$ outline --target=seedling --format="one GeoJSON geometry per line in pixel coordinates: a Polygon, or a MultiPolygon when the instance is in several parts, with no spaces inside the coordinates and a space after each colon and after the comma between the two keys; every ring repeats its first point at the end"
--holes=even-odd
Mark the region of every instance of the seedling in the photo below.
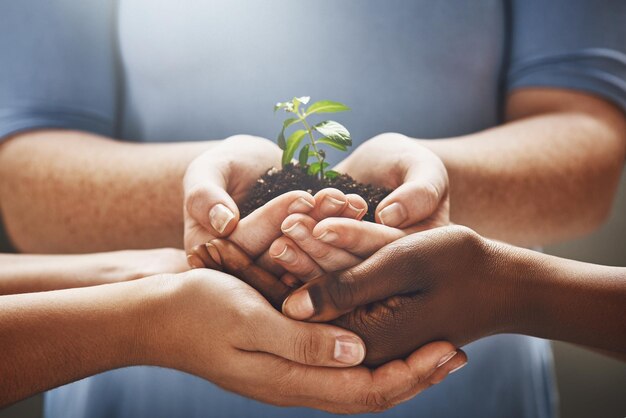
{"type": "Polygon", "coordinates": [[[350,110],[346,105],[337,102],[329,101],[319,101],[305,107],[310,101],[310,97],[305,96],[294,98],[290,101],[276,103],[274,111],[281,109],[293,115],[285,120],[277,140],[278,146],[283,150],[282,161],[282,167],[290,164],[299,148],[298,159],[300,167],[307,170],[308,175],[328,180],[336,178],[340,173],[332,170],[325,170],[330,163],[325,162],[326,154],[320,145],[326,145],[345,152],[352,143],[349,131],[340,123],[330,120],[323,121],[312,126],[306,119],[313,114],[336,113],[350,110]],[[289,127],[300,122],[305,129],[298,129],[285,138],[285,130],[289,127]],[[301,143],[306,136],[310,142],[300,147],[301,143]],[[310,157],[318,160],[309,164],[310,157]]]}

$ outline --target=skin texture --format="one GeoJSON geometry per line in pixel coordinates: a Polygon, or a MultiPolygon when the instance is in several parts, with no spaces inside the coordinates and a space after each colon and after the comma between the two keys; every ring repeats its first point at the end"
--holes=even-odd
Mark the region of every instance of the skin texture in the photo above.
{"type": "MultiPolygon", "coordinates": [[[[323,275],[308,282],[291,294],[282,306],[283,313],[295,319],[331,323],[353,331],[366,341],[367,353],[364,364],[373,366],[408,355],[413,349],[429,342],[444,339],[460,346],[489,335],[500,333],[519,333],[581,344],[618,353],[619,357],[626,358],[626,327],[616,319],[626,315],[626,269],[594,265],[561,259],[487,240],[465,227],[450,226],[411,235],[387,245],[361,264],[341,272],[323,275]]],[[[255,266],[243,251],[227,241],[216,240],[211,242],[219,251],[223,267],[227,272],[235,265],[233,273],[268,297],[274,297],[282,282],[255,266]]],[[[290,291],[284,286],[282,294],[290,291]]]]}
{"type": "MultiPolygon", "coordinates": [[[[486,236],[522,245],[544,244],[581,235],[592,230],[602,223],[609,212],[624,158],[626,128],[624,114],[607,102],[592,95],[565,90],[547,88],[516,90],[506,102],[507,124],[463,137],[428,141],[413,140],[423,148],[414,158],[424,158],[440,168],[431,157],[434,152],[443,162],[450,179],[451,221],[469,226],[486,236]]],[[[183,247],[181,208],[189,206],[182,197],[195,195],[180,188],[188,164],[215,143],[139,144],[122,143],[80,132],[42,130],[18,135],[0,146],[0,206],[8,234],[17,248],[25,252],[87,252],[132,248],[183,247]]],[[[379,176],[373,180],[384,185],[392,175],[395,184],[405,184],[400,154],[386,144],[384,135],[359,148],[338,167],[362,181],[372,172],[379,176]],[[391,172],[370,167],[388,167],[397,162],[399,167],[391,172]]],[[[388,204],[414,199],[398,193],[387,200],[388,204]]],[[[440,195],[430,197],[421,197],[420,201],[441,201],[440,195]]],[[[195,222],[202,224],[207,212],[201,210],[195,222]]],[[[199,208],[209,207],[211,203],[199,202],[199,208]]],[[[430,174],[442,173],[438,168],[430,174]]]]}
{"type": "Polygon", "coordinates": [[[118,250],[167,247],[182,248],[183,242],[182,202],[183,198],[182,178],[190,162],[198,155],[215,144],[206,142],[166,144],[135,144],[116,141],[83,132],[42,130],[19,134],[0,145],[0,206],[6,231],[17,251],[33,253],[80,253],[118,250]]]}
{"type": "Polygon", "coordinates": [[[215,271],[197,269],[186,273],[157,276],[126,282],[74,289],[0,296],[0,373],[7,384],[0,384],[0,408],[31,395],[81,378],[115,368],[137,365],[151,365],[174,368],[197,375],[245,396],[278,405],[308,406],[339,413],[371,412],[384,410],[443,380],[446,375],[466,362],[465,356],[459,352],[444,364],[439,364],[456,351],[450,343],[438,342],[422,348],[405,360],[392,362],[373,371],[362,367],[342,368],[359,362],[363,354],[349,365],[345,361],[345,343],[361,343],[357,335],[326,324],[309,324],[289,319],[275,310],[253,289],[234,277],[215,271]],[[343,361],[337,361],[336,341],[343,343],[343,361]]]}
{"type": "Polygon", "coordinates": [[[197,157],[190,163],[186,171],[183,183],[184,193],[184,210],[185,248],[188,252],[196,245],[203,244],[216,237],[228,236],[232,233],[239,221],[240,216],[237,204],[243,201],[248,191],[260,176],[270,168],[280,166],[281,155],[282,151],[273,143],[266,139],[245,135],[239,135],[228,138],[197,157]]]}
{"type": "Polygon", "coordinates": [[[621,321],[614,320],[626,315],[626,269],[594,265],[561,259],[487,240],[465,227],[454,226],[435,229],[403,238],[383,248],[361,264],[345,271],[320,277],[309,282],[292,294],[283,306],[283,312],[290,317],[315,321],[329,321],[356,332],[364,339],[368,348],[367,362],[377,363],[404,354],[410,349],[434,339],[446,339],[459,346],[491,334],[510,332],[566,341],[621,353],[623,358],[626,351],[626,329],[621,321]]]}
{"type": "Polygon", "coordinates": [[[46,291],[91,286],[137,279],[162,273],[180,273],[189,269],[185,255],[182,250],[170,249],[157,249],[153,250],[132,250],[104,253],[73,255],[34,255],[0,254],[0,295],[46,291]]]}
{"type": "Polygon", "coordinates": [[[508,98],[506,108],[507,122],[500,126],[461,137],[436,140],[420,140],[393,133],[380,135],[363,144],[335,168],[351,175],[358,180],[399,188],[380,204],[377,213],[392,203],[401,203],[412,222],[428,218],[421,208],[433,208],[449,193],[451,222],[467,225],[483,235],[522,246],[541,245],[583,235],[598,227],[608,217],[626,154],[626,118],[623,112],[604,100],[587,94],[564,89],[519,89],[508,98]],[[418,177],[421,182],[429,178],[431,186],[411,189],[411,172],[420,159],[431,161],[433,152],[439,157],[447,169],[447,178],[434,164],[418,177]],[[449,176],[450,190],[441,189],[449,176]]]}

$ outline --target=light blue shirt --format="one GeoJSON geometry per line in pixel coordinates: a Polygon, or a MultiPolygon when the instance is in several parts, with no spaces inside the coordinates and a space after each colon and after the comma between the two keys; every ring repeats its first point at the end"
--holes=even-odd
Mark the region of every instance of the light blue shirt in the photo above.
{"type": "MultiPolygon", "coordinates": [[[[499,124],[506,95],[517,88],[543,86],[574,89],[598,95],[626,110],[626,2],[618,0],[445,0],[317,0],[313,3],[293,0],[126,0],[117,2],[104,0],[0,1],[0,138],[22,130],[53,127],[83,130],[133,141],[162,141],[216,139],[243,132],[275,139],[282,115],[272,115],[273,103],[301,95],[344,102],[354,109],[339,120],[351,129],[356,145],[379,133],[392,131],[423,138],[450,137],[474,132],[499,124]]],[[[553,387],[551,354],[548,342],[523,336],[502,335],[481,340],[466,347],[471,362],[465,369],[410,401],[377,417],[550,417],[555,415],[556,394],[553,387]]],[[[104,373],[51,391],[46,398],[47,417],[278,417],[283,416],[322,417],[328,414],[308,409],[276,408],[226,392],[210,383],[177,371],[145,367],[135,367],[104,373]]]]}

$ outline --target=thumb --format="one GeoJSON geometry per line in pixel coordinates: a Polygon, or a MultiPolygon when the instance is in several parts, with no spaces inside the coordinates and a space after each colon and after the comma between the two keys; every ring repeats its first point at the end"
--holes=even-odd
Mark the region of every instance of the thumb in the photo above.
{"type": "Polygon", "coordinates": [[[390,297],[412,291],[418,281],[414,280],[413,263],[413,247],[410,242],[420,238],[417,233],[398,240],[388,245],[360,264],[340,273],[323,275],[310,281],[289,295],[283,304],[283,312],[286,316],[298,320],[307,320],[317,322],[325,322],[333,320],[350,311],[360,306],[386,299],[390,297]]]}
{"type": "Polygon", "coordinates": [[[413,162],[407,161],[403,162],[405,174],[401,180],[402,184],[380,202],[375,213],[376,221],[384,225],[403,229],[419,223],[432,216],[443,205],[448,194],[448,178],[446,170],[442,162],[438,158],[434,157],[413,162]]]}
{"type": "Polygon", "coordinates": [[[192,186],[185,194],[185,203],[186,209],[190,217],[204,228],[212,237],[220,237],[227,236],[233,231],[239,220],[240,214],[236,204],[226,190],[226,185],[222,182],[205,181],[205,180],[192,186]]]}
{"type": "Polygon", "coordinates": [[[276,311],[271,311],[271,317],[258,322],[253,332],[252,342],[254,346],[249,349],[270,353],[298,363],[313,366],[336,367],[348,367],[360,364],[365,357],[365,344],[356,334],[338,327],[326,324],[314,324],[295,321],[285,317],[276,311]]]}

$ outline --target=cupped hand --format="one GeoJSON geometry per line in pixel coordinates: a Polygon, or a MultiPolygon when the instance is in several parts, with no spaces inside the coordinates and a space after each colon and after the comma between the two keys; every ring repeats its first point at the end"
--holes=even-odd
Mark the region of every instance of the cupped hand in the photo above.
{"type": "Polygon", "coordinates": [[[234,229],[239,221],[240,215],[237,203],[242,201],[258,178],[270,168],[280,166],[282,151],[272,142],[266,139],[247,135],[236,135],[226,139],[202,154],[190,163],[184,178],[184,238],[185,248],[188,252],[195,245],[206,243],[212,238],[228,236],[234,229]]]}
{"type": "MultiPolygon", "coordinates": [[[[409,258],[399,259],[384,256],[387,247],[356,267],[337,274],[326,274],[310,281],[295,291],[269,272],[256,265],[241,248],[228,240],[216,239],[209,244],[219,254],[218,259],[223,270],[237,277],[256,289],[275,306],[282,304],[282,312],[294,319],[320,322],[327,321],[355,332],[366,342],[367,352],[364,364],[371,366],[377,366],[391,360],[406,357],[413,350],[425,344],[438,340],[445,340],[445,334],[440,338],[434,338],[437,328],[448,316],[440,318],[436,316],[441,310],[426,314],[419,311],[417,318],[409,315],[402,308],[411,308],[408,302],[414,295],[413,291],[407,291],[407,278],[403,276],[396,279],[393,275],[402,272],[410,276],[414,265],[409,258]],[[360,281],[351,279],[360,269],[371,264],[366,276],[368,286],[359,287],[360,281]],[[424,333],[407,319],[422,320],[421,314],[433,321],[433,325],[426,323],[424,333]],[[361,298],[369,297],[368,302],[360,303],[361,299],[355,298],[353,303],[343,302],[342,297],[347,297],[353,290],[361,298]],[[388,294],[377,299],[370,295],[376,295],[374,286],[388,290],[388,294]],[[349,284],[344,287],[338,285],[340,279],[347,275],[349,284]],[[390,271],[390,275],[385,276],[386,271],[380,266],[386,266],[390,271]],[[333,297],[339,298],[336,302],[333,297]]],[[[410,309],[408,313],[416,313],[410,309]]]]}
{"type": "Polygon", "coordinates": [[[146,345],[153,348],[150,363],[178,369],[203,377],[228,390],[259,400],[280,406],[306,406],[337,413],[357,413],[381,411],[410,398],[420,391],[440,381],[463,361],[462,356],[449,357],[456,351],[449,343],[439,342],[425,346],[404,360],[393,361],[375,370],[353,366],[361,362],[365,353],[362,340],[353,333],[328,324],[314,324],[289,319],[271,307],[259,293],[238,279],[218,271],[197,269],[164,279],[165,287],[173,286],[175,290],[169,300],[168,307],[159,311],[163,318],[150,332],[156,340],[146,345]]]}
{"type": "Polygon", "coordinates": [[[392,227],[400,228],[412,232],[428,229],[449,224],[449,195],[448,176],[445,166],[438,156],[412,139],[398,133],[385,133],[372,138],[363,144],[337,166],[334,170],[347,173],[358,181],[380,185],[394,190],[391,194],[381,201],[375,211],[376,222],[392,227]]]}
{"type": "Polygon", "coordinates": [[[316,278],[293,292],[284,303],[283,312],[291,318],[316,322],[328,321],[355,332],[362,337],[368,348],[367,364],[376,364],[407,355],[415,348],[432,341],[445,340],[460,346],[485,336],[504,331],[508,317],[506,304],[512,293],[509,284],[502,282],[496,286],[489,276],[499,262],[498,253],[490,243],[466,227],[450,226],[413,234],[387,245],[362,263],[345,271],[316,278]]]}

